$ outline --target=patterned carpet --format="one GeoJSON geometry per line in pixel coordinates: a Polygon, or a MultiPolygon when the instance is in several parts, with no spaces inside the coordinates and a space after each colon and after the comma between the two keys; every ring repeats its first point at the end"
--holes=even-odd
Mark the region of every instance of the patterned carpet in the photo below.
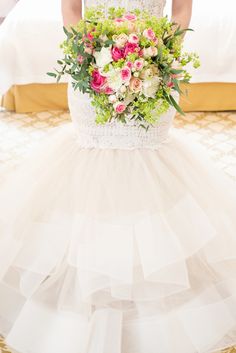
{"type": "MultiPolygon", "coordinates": [[[[15,168],[32,149],[41,142],[43,138],[52,127],[56,127],[69,121],[69,113],[56,111],[48,112],[25,114],[17,114],[4,111],[0,111],[0,182],[5,172],[13,172],[15,168]]],[[[202,144],[217,166],[221,169],[231,178],[236,181],[236,112],[229,112],[207,113],[198,112],[196,113],[189,113],[184,116],[176,116],[174,124],[176,128],[184,129],[194,140],[202,144]]],[[[0,353],[11,353],[8,347],[4,344],[4,340],[0,336],[0,353]]],[[[224,351],[224,353],[236,353],[236,347],[224,351]]]]}
{"type": "MultiPolygon", "coordinates": [[[[41,142],[43,138],[51,128],[68,122],[70,118],[68,113],[59,111],[24,114],[19,114],[2,111],[0,111],[0,177],[6,169],[13,168],[29,153],[32,148],[41,142]]],[[[206,148],[206,152],[210,155],[220,169],[224,170],[224,172],[236,181],[236,112],[229,112],[207,113],[198,112],[196,113],[188,113],[184,116],[177,115],[175,119],[174,126],[177,128],[183,129],[191,136],[193,140],[198,141],[206,148]]]]}

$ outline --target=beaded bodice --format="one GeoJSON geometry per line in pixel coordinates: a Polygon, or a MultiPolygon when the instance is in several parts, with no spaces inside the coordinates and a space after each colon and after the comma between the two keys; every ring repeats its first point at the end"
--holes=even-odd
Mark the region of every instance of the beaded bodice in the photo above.
{"type": "MultiPolygon", "coordinates": [[[[74,91],[71,83],[69,83],[68,90],[68,98],[71,115],[73,121],[77,132],[77,139],[80,146],[86,148],[120,148],[124,149],[147,148],[157,149],[159,146],[168,141],[168,135],[171,124],[175,114],[175,109],[171,106],[168,111],[160,117],[159,121],[153,126],[149,127],[148,131],[138,125],[133,121],[126,124],[114,120],[108,123],[102,125],[95,122],[95,112],[88,94],[83,94],[78,90],[74,91]]],[[[124,7],[130,10],[134,8],[147,9],[154,15],[158,17],[162,16],[166,0],[85,0],[82,6],[92,6],[101,4],[107,8],[113,6],[119,6],[124,7]]],[[[178,95],[174,98],[178,99],[178,95]]]]}

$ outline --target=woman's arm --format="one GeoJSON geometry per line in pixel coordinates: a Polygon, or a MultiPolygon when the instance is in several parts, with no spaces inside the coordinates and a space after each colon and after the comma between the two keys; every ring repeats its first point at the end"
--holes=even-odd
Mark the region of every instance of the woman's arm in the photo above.
{"type": "Polygon", "coordinates": [[[78,23],[78,22],[82,17],[82,0],[61,0],[61,7],[62,11],[63,21],[64,26],[68,28],[78,23]]]}
{"type": "Polygon", "coordinates": [[[191,19],[192,11],[192,0],[173,0],[172,3],[172,17],[171,19],[172,21],[177,23],[183,29],[188,28],[191,19]]]}

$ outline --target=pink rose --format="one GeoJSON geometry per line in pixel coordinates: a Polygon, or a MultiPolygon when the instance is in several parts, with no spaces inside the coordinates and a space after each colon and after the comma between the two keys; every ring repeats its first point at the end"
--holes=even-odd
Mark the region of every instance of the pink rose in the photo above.
{"type": "Polygon", "coordinates": [[[150,40],[154,40],[155,39],[155,35],[154,31],[150,28],[146,29],[145,29],[143,33],[144,37],[145,37],[150,40]]]}
{"type": "Polygon", "coordinates": [[[128,41],[131,43],[138,43],[139,42],[139,38],[135,33],[131,33],[129,36],[128,41]]]}
{"type": "Polygon", "coordinates": [[[130,68],[131,69],[133,65],[133,63],[129,61],[126,63],[126,66],[130,68]]]}
{"type": "Polygon", "coordinates": [[[92,89],[97,92],[100,93],[103,87],[106,82],[106,77],[102,76],[99,72],[98,70],[94,70],[92,74],[92,79],[90,83],[92,89]]]}
{"type": "Polygon", "coordinates": [[[84,57],[82,55],[78,55],[77,60],[79,63],[80,64],[82,64],[84,60],[84,57]]]}
{"type": "Polygon", "coordinates": [[[159,42],[158,38],[155,37],[153,40],[154,44],[157,45],[158,45],[159,42]]]}
{"type": "Polygon", "coordinates": [[[88,43],[86,43],[85,46],[84,52],[88,54],[92,55],[93,51],[93,47],[92,44],[88,43]]]}
{"type": "Polygon", "coordinates": [[[174,84],[172,81],[169,81],[167,84],[168,87],[171,88],[175,85],[174,84]]]}
{"type": "Polygon", "coordinates": [[[114,107],[115,111],[119,114],[123,113],[125,111],[126,107],[127,106],[123,103],[119,102],[115,104],[114,107]]]}
{"type": "Polygon", "coordinates": [[[113,47],[111,51],[113,60],[116,61],[120,60],[120,59],[124,58],[124,50],[123,48],[113,47]]]}
{"type": "Polygon", "coordinates": [[[121,76],[123,81],[129,81],[131,77],[131,71],[129,67],[124,67],[121,71],[121,76]]]}
{"type": "Polygon", "coordinates": [[[108,95],[110,95],[114,93],[113,89],[108,86],[106,86],[104,90],[104,93],[108,95]]]}
{"type": "Polygon", "coordinates": [[[123,18],[129,21],[133,21],[137,19],[136,15],[129,13],[128,13],[124,15],[123,18]]]}
{"type": "Polygon", "coordinates": [[[139,53],[139,57],[143,57],[144,56],[144,52],[143,49],[140,49],[138,55],[139,53]]]}
{"type": "Polygon", "coordinates": [[[131,91],[134,91],[132,92],[137,93],[141,91],[142,83],[142,81],[138,78],[132,77],[130,81],[130,85],[129,86],[131,91]]]}
{"type": "Polygon", "coordinates": [[[126,55],[136,52],[138,52],[140,48],[139,47],[137,43],[132,43],[128,42],[125,47],[124,50],[124,56],[128,56],[126,55]]]}
{"type": "Polygon", "coordinates": [[[92,41],[94,37],[93,36],[91,32],[88,33],[83,35],[82,40],[84,42],[92,41]]]}
{"type": "Polygon", "coordinates": [[[134,67],[137,71],[141,70],[144,66],[144,60],[143,59],[139,59],[134,62],[134,67]]]}
{"type": "Polygon", "coordinates": [[[123,24],[124,21],[125,23],[125,19],[121,18],[117,18],[115,19],[114,20],[115,24],[118,26],[123,24]]]}
{"type": "Polygon", "coordinates": [[[94,37],[93,36],[90,31],[88,34],[87,32],[87,39],[91,41],[92,41],[94,37]]]}

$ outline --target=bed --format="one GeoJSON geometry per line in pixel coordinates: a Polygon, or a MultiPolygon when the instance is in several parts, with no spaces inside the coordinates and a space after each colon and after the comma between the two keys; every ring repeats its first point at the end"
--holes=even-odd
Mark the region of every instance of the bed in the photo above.
{"type": "MultiPolygon", "coordinates": [[[[37,111],[51,109],[67,109],[66,89],[68,85],[64,77],[61,84],[57,84],[45,73],[54,67],[57,59],[62,55],[59,45],[64,38],[60,10],[60,0],[20,0],[13,9],[0,27],[0,95],[2,95],[2,105],[8,109],[20,112],[37,111]]],[[[185,42],[185,49],[192,51],[197,51],[200,55],[202,64],[200,69],[192,72],[192,83],[186,87],[188,94],[182,98],[181,105],[185,111],[230,110],[236,110],[236,24],[234,16],[236,8],[235,0],[227,0],[227,6],[223,7],[221,0],[199,0],[194,2],[192,20],[190,25],[195,31],[186,35],[185,42]]],[[[167,2],[166,13],[169,14],[169,6],[167,2]]]]}

